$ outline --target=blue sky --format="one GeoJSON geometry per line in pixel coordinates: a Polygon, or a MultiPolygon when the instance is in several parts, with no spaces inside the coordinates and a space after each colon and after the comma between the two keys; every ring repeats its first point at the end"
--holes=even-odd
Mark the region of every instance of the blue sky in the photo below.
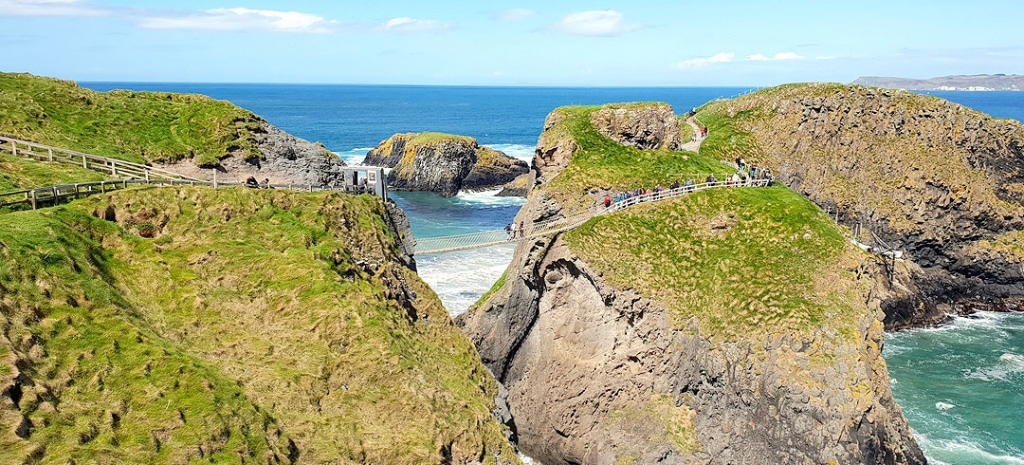
{"type": "Polygon", "coordinates": [[[730,1],[573,0],[563,1],[372,0],[312,1],[230,0],[218,1],[0,0],[0,69],[84,81],[241,82],[385,84],[613,86],[764,86],[790,82],[821,81],[849,82],[863,74],[923,78],[954,74],[1024,74],[1024,34],[1019,33],[1024,15],[1024,3],[1017,0],[898,0],[849,2],[788,0],[730,1]]]}

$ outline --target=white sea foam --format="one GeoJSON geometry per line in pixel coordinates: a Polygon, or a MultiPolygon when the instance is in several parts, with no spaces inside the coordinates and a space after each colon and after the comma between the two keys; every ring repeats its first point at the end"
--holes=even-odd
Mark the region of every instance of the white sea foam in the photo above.
{"type": "Polygon", "coordinates": [[[487,146],[489,147],[502,152],[510,156],[527,162],[527,163],[531,162],[534,155],[535,147],[531,145],[517,144],[492,144],[487,146]]]}
{"type": "Polygon", "coordinates": [[[445,307],[453,317],[463,313],[485,293],[501,276],[510,262],[514,246],[511,244],[481,249],[424,256],[417,259],[418,274],[437,292],[445,307]]]}
{"type": "Polygon", "coordinates": [[[935,404],[935,408],[943,411],[951,409],[956,407],[956,405],[944,402],[938,402],[935,404]]]}
{"type": "Polygon", "coordinates": [[[1018,370],[1024,370],[1024,355],[1015,354],[1011,353],[1005,353],[1000,356],[1000,360],[1010,367],[1014,368],[1018,370]]]}
{"type": "Polygon", "coordinates": [[[495,195],[501,190],[496,188],[495,190],[479,191],[461,191],[456,195],[457,200],[468,204],[502,206],[510,206],[521,205],[525,203],[525,199],[518,197],[503,197],[495,195]]]}
{"type": "Polygon", "coordinates": [[[977,443],[960,438],[954,439],[935,439],[916,430],[914,434],[923,450],[929,451],[927,455],[928,462],[932,464],[956,464],[967,463],[978,464],[982,463],[992,464],[1024,465],[1024,455],[1019,451],[1014,450],[1008,451],[993,451],[987,450],[977,443]]]}
{"type": "Polygon", "coordinates": [[[349,150],[340,152],[335,152],[347,165],[360,165],[364,159],[368,151],[372,150],[372,148],[354,148],[349,150]]]}

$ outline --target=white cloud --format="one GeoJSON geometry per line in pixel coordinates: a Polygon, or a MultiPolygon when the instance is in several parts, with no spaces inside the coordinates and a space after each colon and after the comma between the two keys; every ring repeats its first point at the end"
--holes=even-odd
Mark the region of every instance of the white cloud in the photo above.
{"type": "Polygon", "coordinates": [[[290,11],[258,10],[243,8],[218,8],[180,16],[150,16],[141,18],[139,22],[141,27],[155,29],[173,29],[219,31],[264,30],[295,33],[326,33],[335,30],[338,23],[313,14],[290,11]]]}
{"type": "Polygon", "coordinates": [[[674,67],[679,68],[697,68],[706,66],[712,64],[728,63],[734,60],[736,54],[729,52],[721,52],[709,57],[697,58],[683,61],[675,64],[674,67]]]}
{"type": "Polygon", "coordinates": [[[787,61],[804,59],[805,58],[793,52],[781,52],[769,57],[762,54],[756,54],[747,56],[745,61],[787,61]]]}
{"type": "Polygon", "coordinates": [[[535,11],[528,9],[510,9],[498,13],[494,16],[500,21],[519,21],[527,19],[536,15],[535,11]]]}
{"type": "Polygon", "coordinates": [[[408,17],[397,17],[388,20],[382,25],[383,29],[390,32],[403,33],[411,33],[434,32],[447,30],[451,28],[450,24],[432,20],[421,20],[408,17]]]}
{"type": "Polygon", "coordinates": [[[569,15],[553,27],[563,32],[576,35],[595,36],[617,36],[637,29],[641,26],[626,23],[622,14],[613,10],[596,10],[574,13],[569,15]]]}
{"type": "Polygon", "coordinates": [[[0,0],[0,16],[102,16],[108,14],[108,11],[93,5],[76,0],[0,0]]]}

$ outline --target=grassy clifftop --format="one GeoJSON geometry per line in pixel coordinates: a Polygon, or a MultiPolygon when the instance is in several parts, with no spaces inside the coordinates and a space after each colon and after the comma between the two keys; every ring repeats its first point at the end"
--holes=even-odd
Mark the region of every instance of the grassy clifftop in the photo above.
{"type": "MultiPolygon", "coordinates": [[[[826,325],[849,335],[856,332],[855,325],[864,309],[855,274],[860,261],[858,252],[819,208],[786,187],[777,186],[765,189],[718,189],[682,197],[676,200],[645,205],[594,219],[565,236],[575,252],[618,288],[633,289],[668,306],[675,325],[682,328],[691,317],[696,317],[701,329],[721,340],[762,335],[766,332],[795,332],[807,335],[826,325]]],[[[726,134],[724,123],[716,126],[718,140],[708,139],[699,153],[659,150],[640,150],[621,145],[598,133],[589,116],[600,107],[568,107],[555,110],[554,125],[541,135],[541,145],[557,145],[556,141],[573,140],[578,146],[567,166],[545,188],[550,196],[569,205],[589,206],[594,201],[587,193],[595,189],[616,191],[667,185],[673,180],[693,179],[700,183],[710,173],[722,180],[736,170],[719,160],[731,160],[738,152],[718,150],[721,145],[738,146],[751,145],[736,134],[726,134]]]]}
{"type": "Polygon", "coordinates": [[[0,456],[15,462],[34,457],[55,461],[96,461],[109,455],[125,463],[179,463],[190,457],[222,463],[276,460],[303,463],[442,463],[446,460],[517,461],[491,412],[497,387],[467,340],[451,322],[435,294],[399,261],[382,203],[374,197],[239,189],[141,188],[97,196],[53,209],[0,215],[0,301],[7,338],[0,340],[0,378],[4,385],[3,424],[26,426],[4,429],[0,456]]]}
{"type": "MultiPolygon", "coordinates": [[[[603,107],[597,106],[577,106],[557,108],[548,119],[557,122],[542,133],[539,143],[540,147],[557,146],[571,140],[577,147],[567,165],[546,187],[550,195],[567,206],[586,207],[592,205],[593,199],[587,194],[592,189],[615,191],[630,191],[640,188],[652,188],[658,185],[665,187],[676,181],[682,182],[690,178],[699,183],[709,174],[714,174],[720,178],[733,172],[730,168],[714,158],[693,153],[660,149],[644,150],[624,146],[599,133],[592,123],[592,115],[603,107]]],[[[634,108],[652,104],[628,104],[621,107],[634,108]]]]}
{"type": "Polygon", "coordinates": [[[102,93],[79,87],[72,82],[23,74],[0,73],[0,134],[21,139],[139,163],[150,162],[171,162],[191,158],[199,166],[216,166],[221,158],[233,152],[247,158],[261,158],[261,154],[254,144],[252,135],[262,130],[260,117],[225,101],[215,100],[205,96],[152,92],[136,92],[119,90],[102,93]]]}
{"type": "Polygon", "coordinates": [[[691,317],[696,317],[702,333],[719,341],[792,332],[808,336],[825,326],[852,336],[864,307],[857,290],[856,270],[860,262],[858,254],[821,210],[784,186],[768,188],[722,189],[697,193],[671,201],[645,205],[595,219],[565,236],[576,252],[618,288],[630,288],[667,306],[675,326],[683,329],[691,317]]]}

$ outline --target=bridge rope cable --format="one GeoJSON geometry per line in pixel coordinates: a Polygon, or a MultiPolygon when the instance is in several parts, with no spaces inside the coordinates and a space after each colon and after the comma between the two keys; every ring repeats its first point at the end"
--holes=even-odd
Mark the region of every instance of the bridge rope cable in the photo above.
{"type": "Polygon", "coordinates": [[[706,182],[635,196],[613,203],[607,207],[602,206],[570,217],[562,217],[524,225],[524,230],[515,231],[515,238],[510,238],[510,234],[503,230],[491,230],[473,233],[416,239],[414,248],[416,256],[452,252],[531,240],[538,237],[574,229],[595,217],[619,211],[639,204],[662,201],[700,191],[717,188],[752,187],[760,187],[768,185],[770,179],[749,179],[735,183],[728,181],[706,182]]]}

